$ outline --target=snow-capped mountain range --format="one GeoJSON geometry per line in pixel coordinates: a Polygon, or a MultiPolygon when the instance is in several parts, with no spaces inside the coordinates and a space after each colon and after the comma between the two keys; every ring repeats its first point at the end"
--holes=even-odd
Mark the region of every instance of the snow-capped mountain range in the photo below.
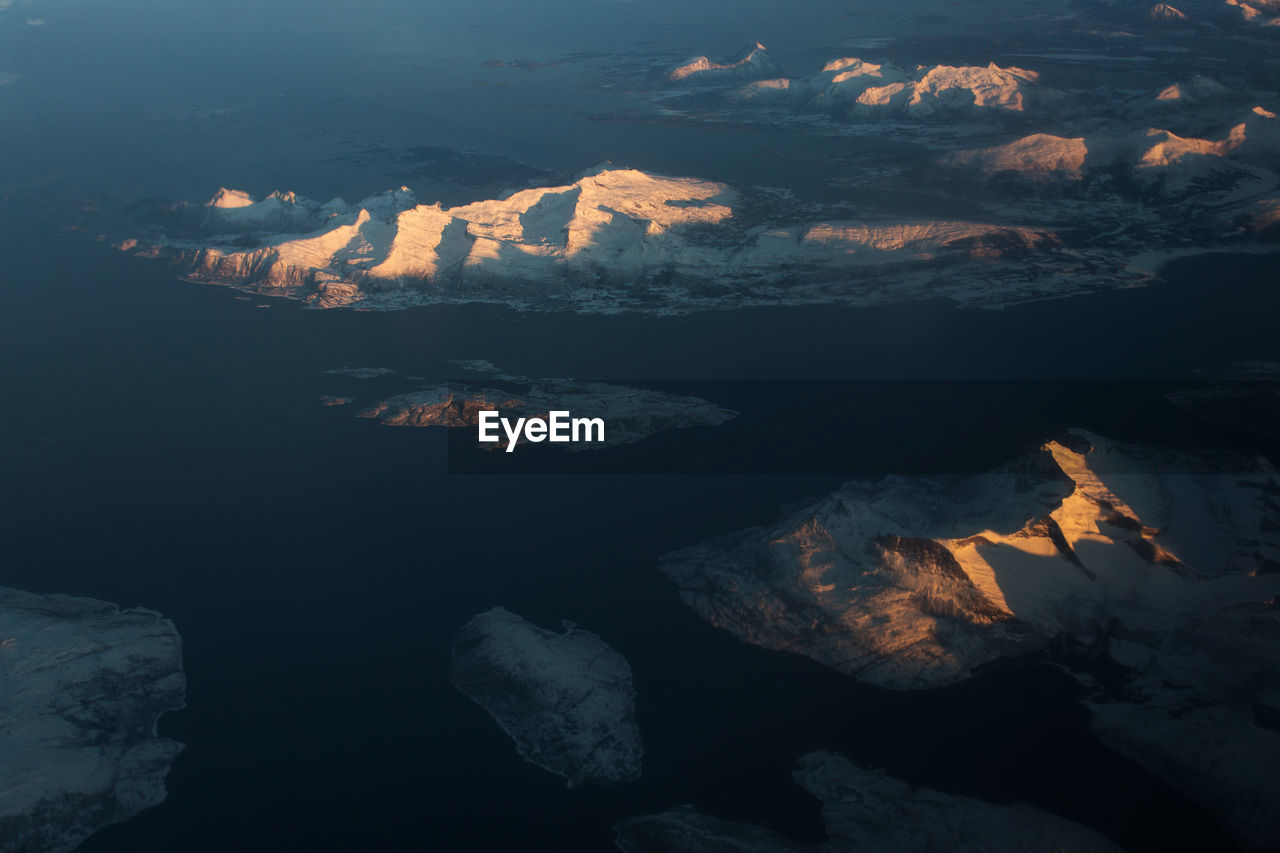
{"type": "Polygon", "coordinates": [[[406,186],[351,203],[338,198],[322,203],[282,191],[258,199],[243,190],[221,188],[207,204],[152,205],[137,231],[118,244],[138,254],[171,258],[190,279],[302,300],[311,306],[389,309],[444,302],[490,301],[528,310],[674,313],[741,306],[822,303],[865,305],[943,297],[964,304],[994,306],[1145,283],[1168,258],[1207,250],[1266,252],[1280,231],[1280,109],[1276,93],[1242,84],[1240,75],[1217,78],[1165,60],[1145,68],[1142,80],[1161,81],[1145,90],[1079,87],[1059,70],[1050,85],[1040,71],[1012,64],[917,64],[853,56],[836,57],[808,76],[785,78],[759,42],[730,62],[693,59],[668,70],[665,81],[643,91],[662,121],[744,122],[790,133],[827,133],[902,143],[850,149],[830,184],[935,200],[931,207],[946,211],[962,198],[967,216],[896,213],[847,201],[803,202],[791,190],[668,175],[604,164],[554,186],[532,186],[452,206],[417,198],[406,186]]]}
{"type": "Polygon", "coordinates": [[[449,208],[419,203],[406,187],[349,205],[339,198],[323,204],[280,192],[254,203],[242,192],[222,189],[206,206],[180,204],[157,212],[161,229],[150,240],[124,240],[122,250],[174,258],[192,279],[303,300],[314,306],[392,308],[446,301],[495,301],[536,308],[557,307],[591,311],[632,310],[672,311],[748,304],[827,301],[884,302],[885,271],[894,273],[895,299],[944,295],[993,302],[1057,292],[1071,280],[1019,281],[1007,288],[978,293],[972,278],[958,273],[943,286],[923,274],[942,266],[971,269],[985,280],[999,276],[990,269],[996,259],[1040,254],[1053,259],[1059,239],[1049,231],[994,222],[868,217],[778,223],[770,217],[801,213],[786,193],[734,188],[719,182],[659,176],[635,170],[599,168],[568,185],[521,190],[500,198],[449,208]]]}
{"type": "Polygon", "coordinates": [[[962,111],[993,109],[1020,112],[1027,110],[1031,101],[1051,102],[1057,94],[1038,85],[1039,74],[1016,66],[1000,67],[993,62],[985,66],[922,66],[906,70],[889,63],[872,63],[856,57],[846,57],[829,61],[818,73],[806,77],[764,79],[744,85],[729,94],[732,99],[740,101],[764,100],[776,106],[786,103],[793,108],[843,112],[871,117],[877,113],[918,117],[939,116],[962,111]]]}

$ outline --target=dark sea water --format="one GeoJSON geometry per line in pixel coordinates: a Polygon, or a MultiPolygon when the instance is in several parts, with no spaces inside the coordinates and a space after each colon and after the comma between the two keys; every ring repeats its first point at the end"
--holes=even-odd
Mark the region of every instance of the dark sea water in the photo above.
{"type": "Polygon", "coordinates": [[[618,820],[688,802],[720,817],[765,823],[803,842],[821,840],[817,803],[789,780],[804,751],[829,748],[918,784],[1001,802],[1028,801],[1094,826],[1136,851],[1230,846],[1210,818],[1179,794],[1090,739],[1072,680],[1049,664],[998,667],[955,689],[903,694],[866,687],[800,657],[749,647],[699,621],[655,568],[666,551],[777,518],[782,506],[829,491],[836,477],[662,476],[449,476],[441,431],[388,428],[354,417],[354,407],[321,407],[320,395],[342,393],[370,403],[395,379],[363,382],[325,373],[339,366],[388,366],[406,374],[447,378],[449,358],[486,358],[511,371],[533,375],[759,378],[1154,378],[1218,371],[1238,359],[1278,359],[1269,261],[1242,256],[1181,262],[1164,285],[989,312],[931,304],[889,308],[741,311],[668,319],[514,313],[494,307],[437,307],[393,313],[319,312],[179,281],[164,263],[123,256],[82,235],[6,216],[1,251],[7,260],[0,342],[5,417],[0,420],[0,545],[4,585],[44,592],[66,592],[159,609],[176,622],[184,639],[189,707],[162,718],[160,731],[188,745],[168,776],[169,801],[89,840],[85,851],[505,849],[606,850],[618,820]],[[600,635],[632,662],[646,752],[643,781],[611,789],[567,791],[560,779],[520,760],[505,734],[446,680],[451,635],[469,616],[498,603],[548,628],[567,618],[600,635]]]}

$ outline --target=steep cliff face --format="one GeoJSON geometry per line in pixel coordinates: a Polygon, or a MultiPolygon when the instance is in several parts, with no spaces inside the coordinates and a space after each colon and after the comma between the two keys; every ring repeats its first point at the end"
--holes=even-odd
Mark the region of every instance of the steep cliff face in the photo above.
{"type": "Polygon", "coordinates": [[[165,712],[183,707],[185,692],[180,639],[172,623],[150,610],[122,610],[105,602],[59,595],[41,596],[0,587],[0,849],[7,851],[69,851],[102,826],[122,821],[165,800],[164,778],[182,745],[156,734],[157,719],[165,712]]]}

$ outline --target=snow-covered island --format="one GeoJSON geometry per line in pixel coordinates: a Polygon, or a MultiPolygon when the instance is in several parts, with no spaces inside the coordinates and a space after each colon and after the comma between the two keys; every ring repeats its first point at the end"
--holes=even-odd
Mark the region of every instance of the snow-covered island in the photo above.
{"type": "Polygon", "coordinates": [[[628,169],[600,168],[567,185],[522,190],[501,198],[450,208],[421,203],[404,187],[351,205],[339,198],[323,204],[280,192],[255,203],[244,193],[223,191],[206,205],[182,204],[151,209],[152,236],[123,242],[120,247],[145,256],[170,258],[193,280],[234,286],[254,293],[300,299],[312,306],[388,309],[443,302],[499,302],[526,309],[555,309],[605,313],[627,310],[666,313],[747,305],[828,302],[866,304],[944,296],[963,302],[998,304],[1102,286],[1102,277],[1084,273],[1078,254],[1059,251],[1061,239],[1051,231],[999,222],[904,218],[882,215],[814,220],[788,194],[690,178],[671,178],[628,169]],[[1034,258],[1043,275],[1006,269],[998,260],[1034,258]]]}
{"type": "Polygon", "coordinates": [[[671,313],[750,306],[824,303],[869,305],[937,298],[990,307],[1144,283],[1152,272],[1133,260],[1156,253],[1230,248],[1252,252],[1273,238],[1280,209],[1274,162],[1280,151],[1274,114],[1258,106],[1217,139],[1189,138],[1155,128],[1090,138],[1034,134],[995,146],[954,150],[915,166],[918,183],[1025,180],[1043,188],[1050,181],[1062,199],[1054,204],[1016,190],[979,219],[908,217],[838,205],[820,209],[801,204],[787,192],[612,168],[595,169],[567,185],[520,190],[500,198],[454,207],[420,203],[406,187],[349,204],[338,198],[323,204],[283,192],[255,202],[245,193],[223,190],[206,205],[179,204],[150,208],[145,236],[124,240],[120,248],[142,256],[168,258],[191,280],[303,301],[311,307],[390,310],[435,303],[491,302],[528,310],[671,313]]]}
{"type": "Polygon", "coordinates": [[[1280,713],[1280,500],[1280,475],[1264,460],[1194,457],[1114,442],[1077,431],[998,471],[967,478],[888,478],[875,482],[854,482],[772,527],[741,532],[668,555],[662,566],[688,604],[710,622],[753,644],[803,654],[867,682],[896,689],[924,689],[958,683],[993,661],[1040,652],[1056,640],[1077,643],[1126,670],[1123,686],[1099,684],[1090,672],[1075,673],[1092,691],[1093,729],[1103,741],[1145,765],[1204,805],[1243,845],[1261,847],[1280,834],[1280,794],[1268,769],[1280,765],[1280,731],[1266,721],[1280,713]]]}
{"type": "Polygon", "coordinates": [[[640,777],[643,748],[635,716],[635,695],[628,661],[593,633],[570,626],[561,633],[545,630],[498,606],[472,618],[454,637],[451,679],[456,688],[486,710],[515,742],[521,757],[566,779],[569,787],[632,781],[640,777]]]}
{"type": "Polygon", "coordinates": [[[119,822],[166,799],[165,776],[183,746],[156,733],[159,716],[184,706],[185,689],[180,638],[173,624],[152,610],[124,610],[103,601],[62,595],[40,595],[0,587],[0,851],[70,851],[103,826],[119,822]]]}
{"type": "Polygon", "coordinates": [[[722,820],[699,812],[690,806],[677,807],[658,814],[628,819],[617,826],[616,846],[627,853],[666,851],[670,853],[711,853],[725,850],[740,853],[833,853],[855,850],[919,853],[944,850],[965,853],[1016,853],[1035,850],[1052,850],[1061,853],[1118,853],[1120,848],[1096,832],[1045,811],[1025,805],[998,805],[926,789],[914,789],[897,779],[861,768],[839,755],[819,751],[802,757],[793,776],[798,784],[822,803],[822,818],[828,839],[814,846],[799,845],[765,827],[722,820]]]}

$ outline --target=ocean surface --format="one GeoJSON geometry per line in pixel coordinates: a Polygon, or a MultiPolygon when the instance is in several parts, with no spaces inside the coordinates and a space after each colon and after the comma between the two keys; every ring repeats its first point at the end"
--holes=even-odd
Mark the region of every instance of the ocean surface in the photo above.
{"type": "MultiPolygon", "coordinates": [[[[1217,377],[1239,360],[1279,360],[1273,258],[1213,255],[1174,263],[1158,285],[988,311],[934,302],[867,309],[817,307],[743,310],[662,319],[519,313],[495,306],[441,306],[390,313],[323,311],[181,281],[173,267],[111,250],[126,205],[148,197],[204,201],[220,187],[351,200],[406,183],[425,201],[478,199],[535,171],[558,178],[602,162],[676,175],[790,187],[804,201],[866,201],[893,212],[965,216],[974,202],[839,187],[851,150],[904,154],[892,135],[845,138],[773,128],[648,121],[602,68],[641,77],[655,56],[724,55],[759,38],[795,74],[879,39],[920,34],[922,58],[988,62],[1005,27],[947,42],[946,4],[866,3],[861,18],[826,0],[520,4],[242,3],[77,2],[0,11],[0,158],[0,585],[150,607],[173,619],[183,637],[189,706],[160,720],[160,732],[187,744],[168,776],[168,801],[89,838],[88,853],[256,850],[608,850],[617,821],[687,803],[721,818],[764,823],[803,843],[822,839],[818,805],[789,776],[802,753],[827,748],[916,784],[999,802],[1029,802],[1097,828],[1134,851],[1231,848],[1207,814],[1148,773],[1090,739],[1074,681],[1048,660],[996,667],[954,689],[902,694],[861,685],[802,657],[750,647],[699,620],[655,567],[665,552],[779,518],[784,508],[827,493],[848,475],[450,475],[443,431],[390,428],[354,416],[365,404],[415,387],[407,377],[459,378],[449,359],[487,359],[513,375],[627,380],[1154,380],[1217,377]],[[451,637],[471,615],[499,604],[546,628],[566,619],[597,634],[631,661],[646,759],[639,783],[569,792],[561,779],[523,761],[495,723],[447,682],[451,637]],[[363,381],[326,372],[341,367],[390,367],[396,374],[363,381]],[[422,150],[472,152],[482,159],[422,165],[422,150]],[[548,61],[538,71],[483,66],[489,59],[548,61]],[[355,397],[348,406],[322,406],[324,395],[355,397]]],[[[1169,433],[1170,406],[1118,422],[1065,422],[1131,441],[1169,433]]],[[[988,412],[993,426],[1040,424],[1042,413],[1001,405],[988,412]]],[[[806,442],[806,425],[784,424],[778,442],[806,442]]],[[[973,449],[959,436],[941,451],[966,460],[973,449]]],[[[1023,3],[1033,30],[1054,12],[1023,3]]]]}
{"type": "MultiPolygon", "coordinates": [[[[1162,378],[1214,374],[1235,361],[1280,358],[1267,309],[1273,284],[1259,258],[1208,258],[1179,263],[1158,286],[985,312],[930,303],[875,309],[737,311],[668,319],[515,313],[495,307],[442,306],[391,313],[320,311],[180,281],[165,263],[124,256],[84,235],[5,216],[2,255],[9,259],[0,324],[0,372],[7,416],[0,420],[0,546],[5,585],[153,607],[175,620],[184,639],[189,707],[161,719],[161,732],[188,745],[171,770],[168,802],[91,838],[85,851],[273,849],[607,849],[614,822],[687,802],[720,817],[765,823],[805,843],[822,839],[817,803],[789,780],[796,758],[810,749],[832,749],[917,784],[1000,802],[1028,801],[1099,828],[1135,851],[1227,844],[1210,818],[1175,791],[1090,739],[1072,680],[1048,662],[998,667],[955,689],[900,694],[861,685],[801,657],[749,647],[699,621],[655,568],[661,554],[715,535],[774,521],[785,506],[828,492],[840,479],[830,476],[448,475],[444,431],[386,427],[353,415],[407,375],[444,379],[458,374],[448,358],[483,358],[523,375],[647,378],[1162,378]],[[500,604],[547,628],[566,618],[600,635],[632,662],[646,752],[643,781],[615,788],[568,792],[560,779],[520,760],[506,735],[447,681],[450,637],[472,614],[500,604]],[[325,372],[343,366],[393,367],[398,375],[365,382],[325,372]],[[322,407],[323,394],[355,396],[352,406],[322,407]],[[1230,262],[1230,285],[1214,276],[1230,262]]],[[[804,441],[802,424],[779,441],[804,441]]]]}

